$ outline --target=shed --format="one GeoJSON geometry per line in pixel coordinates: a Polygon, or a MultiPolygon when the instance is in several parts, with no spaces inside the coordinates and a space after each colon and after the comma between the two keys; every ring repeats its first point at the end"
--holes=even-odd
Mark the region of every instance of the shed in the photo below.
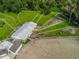
{"type": "Polygon", "coordinates": [[[8,41],[4,41],[0,44],[4,49],[8,49],[11,45],[12,43],[8,41]]]}
{"type": "Polygon", "coordinates": [[[17,30],[15,31],[17,32],[13,33],[13,35],[11,37],[12,39],[17,40],[25,40],[30,37],[34,29],[36,28],[37,24],[33,22],[28,22],[24,24],[17,30]]]}

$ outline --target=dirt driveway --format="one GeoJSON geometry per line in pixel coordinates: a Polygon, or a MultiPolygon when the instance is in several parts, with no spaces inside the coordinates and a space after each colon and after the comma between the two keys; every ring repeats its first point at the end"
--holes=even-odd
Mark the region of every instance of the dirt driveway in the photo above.
{"type": "Polygon", "coordinates": [[[49,38],[51,39],[45,38],[34,41],[31,41],[30,43],[25,46],[16,58],[17,59],[79,59],[79,40],[75,38],[69,37],[71,38],[49,38]]]}

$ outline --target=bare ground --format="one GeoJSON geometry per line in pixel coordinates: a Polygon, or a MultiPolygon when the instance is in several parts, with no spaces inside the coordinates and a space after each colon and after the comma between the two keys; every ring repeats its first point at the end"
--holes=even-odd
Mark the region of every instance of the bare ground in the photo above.
{"type": "Polygon", "coordinates": [[[17,59],[79,59],[79,42],[78,38],[72,37],[67,37],[65,38],[48,38],[50,39],[46,38],[40,38],[42,39],[32,41],[27,44],[26,43],[26,47],[25,45],[24,47],[20,52],[16,58],[17,59]]]}

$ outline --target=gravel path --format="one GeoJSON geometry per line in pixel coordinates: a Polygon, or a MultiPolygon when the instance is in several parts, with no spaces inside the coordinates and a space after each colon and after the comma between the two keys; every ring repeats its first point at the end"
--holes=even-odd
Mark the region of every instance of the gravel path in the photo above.
{"type": "Polygon", "coordinates": [[[17,59],[79,59],[79,40],[75,38],[71,37],[72,38],[55,38],[51,39],[53,38],[48,39],[46,38],[47,39],[43,38],[45,39],[40,39],[35,41],[31,41],[30,43],[25,46],[16,58],[17,59]]]}

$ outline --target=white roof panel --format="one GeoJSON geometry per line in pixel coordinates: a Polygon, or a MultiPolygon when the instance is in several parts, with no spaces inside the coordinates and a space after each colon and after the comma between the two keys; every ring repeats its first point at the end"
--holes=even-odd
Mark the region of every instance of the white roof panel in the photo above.
{"type": "Polygon", "coordinates": [[[24,26],[21,27],[14,33],[13,34],[11,37],[13,38],[11,39],[22,39],[20,40],[26,39],[31,35],[33,30],[36,28],[37,24],[33,22],[29,22],[22,25],[24,26]]]}
{"type": "Polygon", "coordinates": [[[3,41],[0,45],[7,49],[10,47],[11,43],[7,41],[3,41]]]}

